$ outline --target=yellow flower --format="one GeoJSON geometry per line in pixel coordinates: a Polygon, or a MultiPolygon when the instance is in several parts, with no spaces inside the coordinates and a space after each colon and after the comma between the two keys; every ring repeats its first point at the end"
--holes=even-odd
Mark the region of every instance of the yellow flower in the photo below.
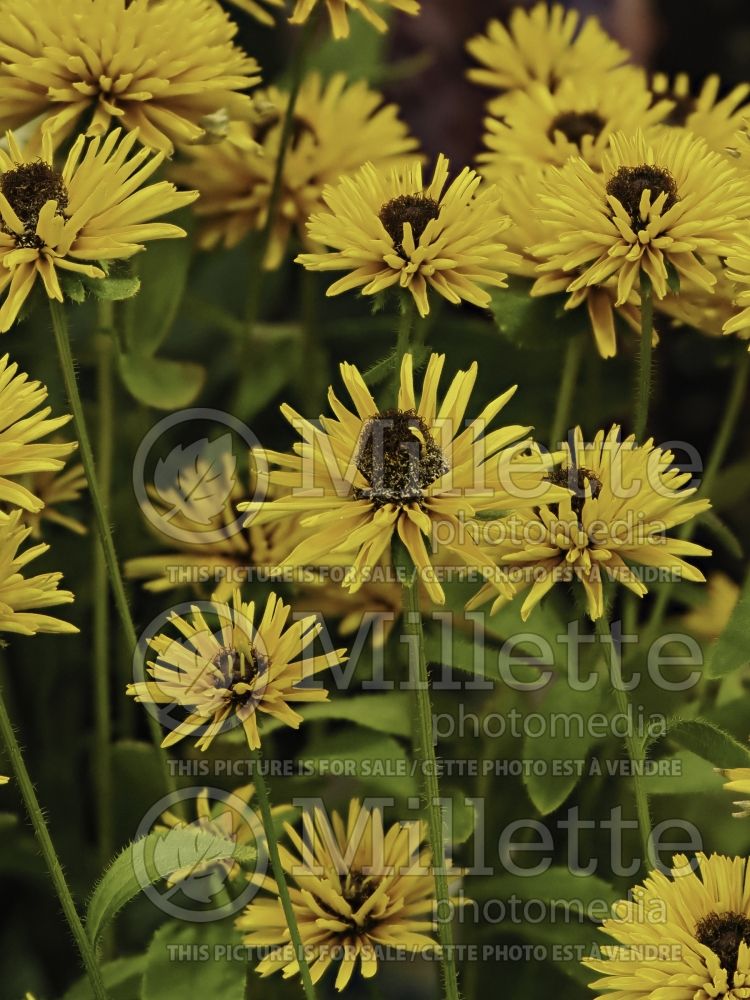
{"type": "Polygon", "coordinates": [[[242,602],[238,589],[234,591],[232,606],[214,600],[211,611],[218,619],[218,632],[212,632],[200,609],[194,607],[189,620],[172,613],[169,620],[182,638],[175,638],[164,632],[151,638],[148,643],[158,656],[147,666],[152,679],[129,684],[126,692],[140,701],[182,708],[188,712],[187,717],[174,726],[162,743],[165,748],[194,733],[198,732],[197,747],[206,751],[217,735],[238,724],[243,726],[250,749],[260,748],[257,713],[265,713],[296,729],[304,718],[291,708],[291,703],[328,700],[325,688],[302,684],[317,673],[344,661],[344,649],[311,657],[306,650],[323,628],[314,614],[286,627],[290,608],[271,593],[259,624],[255,625],[255,604],[242,602]]]}
{"type": "Polygon", "coordinates": [[[129,131],[137,129],[141,142],[170,156],[175,144],[200,141],[206,134],[204,119],[219,112],[236,119],[247,115],[252,105],[249,96],[239,93],[259,82],[259,66],[233,42],[237,28],[215,0],[6,0],[0,29],[0,120],[3,128],[20,126],[42,114],[44,133],[54,137],[55,146],[76,127],[82,115],[90,116],[88,135],[104,135],[114,123],[129,131]]]}
{"type": "MultiPolygon", "coordinates": [[[[190,823],[167,810],[154,827],[154,832],[164,832],[174,829],[190,829],[196,832],[208,833],[225,840],[231,840],[239,847],[255,842],[257,825],[254,821],[254,816],[246,807],[254,795],[254,785],[247,784],[211,804],[208,788],[203,789],[195,799],[196,819],[190,823]]],[[[232,856],[222,859],[216,858],[178,869],[169,876],[167,884],[171,887],[184,880],[203,875],[212,870],[222,871],[227,879],[233,880],[241,873],[241,866],[232,856]]]]}
{"type": "Polygon", "coordinates": [[[345,407],[329,389],[329,402],[335,415],[314,426],[285,404],[281,411],[304,440],[291,455],[269,452],[266,457],[281,469],[269,477],[286,494],[274,500],[242,504],[253,524],[283,520],[303,514],[300,524],[308,536],[279,562],[286,567],[317,565],[339,553],[354,554],[346,586],[353,594],[367,581],[397,535],[408,551],[432,600],[443,604],[445,596],[425,541],[426,535],[434,553],[438,544],[466,564],[484,571],[495,568],[474,540],[472,521],[478,512],[539,504],[542,498],[568,495],[565,488],[554,488],[544,481],[544,461],[527,458],[530,427],[513,425],[490,431],[487,427],[515,393],[515,386],[488,404],[475,420],[464,420],[478,372],[477,363],[456,375],[438,408],[438,386],[446,357],[434,354],[429,358],[419,402],[415,393],[411,354],[403,358],[396,409],[380,409],[355,365],[341,364],[341,376],[354,404],[354,412],[345,407]]]}
{"type": "Polygon", "coordinates": [[[705,79],[697,95],[692,94],[689,76],[685,73],[678,73],[671,82],[667,74],[657,73],[651,78],[651,89],[656,98],[667,98],[673,101],[673,107],[665,122],[669,126],[686,128],[705,139],[714,151],[725,153],[728,147],[732,146],[737,132],[744,127],[749,107],[744,103],[750,92],[750,84],[739,84],[719,100],[721,83],[719,75],[711,75],[705,79]]]}
{"type": "Polygon", "coordinates": [[[19,373],[17,363],[11,363],[7,354],[0,359],[0,503],[8,504],[37,515],[45,505],[40,482],[25,485],[23,481],[30,474],[49,474],[62,470],[66,459],[76,448],[76,443],[42,442],[39,440],[55,432],[70,421],[69,415],[50,419],[51,408],[47,406],[41,409],[47,398],[47,388],[37,381],[30,381],[25,373],[19,373]]]}
{"type": "Polygon", "coordinates": [[[750,239],[745,237],[735,253],[726,257],[727,277],[735,284],[735,292],[734,303],[738,309],[724,322],[723,333],[735,333],[746,336],[750,330],[750,239]]]}
{"type": "Polygon", "coordinates": [[[27,578],[22,575],[24,567],[34,559],[46,552],[50,546],[43,544],[38,544],[22,552],[17,551],[32,531],[21,522],[21,512],[17,510],[10,514],[0,513],[0,632],[9,632],[29,636],[41,632],[67,634],[79,632],[75,626],[51,616],[37,613],[37,609],[70,603],[75,599],[69,591],[58,590],[58,585],[62,578],[62,573],[47,573],[27,578]]]}
{"type": "Polygon", "coordinates": [[[467,43],[468,51],[481,67],[469,69],[470,80],[502,93],[488,105],[491,113],[500,116],[507,107],[505,92],[527,90],[533,83],[540,83],[554,92],[561,82],[581,76],[600,76],[629,61],[629,54],[607,35],[595,18],[587,18],[579,29],[579,14],[558,4],[549,5],[545,2],[536,4],[530,11],[514,7],[507,27],[498,20],[488,22],[485,34],[476,36],[467,43]]]}
{"type": "MultiPolygon", "coordinates": [[[[620,428],[614,425],[607,434],[599,430],[592,444],[585,444],[579,427],[575,431],[573,445],[565,444],[562,466],[551,474],[550,480],[573,491],[557,503],[515,512],[487,530],[488,546],[519,591],[532,585],[520,611],[524,620],[555,583],[579,580],[585,591],[589,616],[595,621],[604,615],[603,574],[642,597],[648,590],[637,567],[654,567],[693,582],[704,582],[703,574],[680,557],[711,555],[710,550],[689,541],[667,536],[667,530],[688,521],[710,507],[710,500],[690,499],[697,489],[684,487],[692,475],[675,467],[673,453],[654,447],[652,439],[639,446],[633,436],[621,441],[620,428]]],[[[487,584],[470,604],[474,608],[495,593],[487,584]]]]}
{"type": "Polygon", "coordinates": [[[658,997],[691,1000],[740,999],[750,988],[750,878],[746,858],[699,854],[692,864],[684,854],[674,856],[671,878],[659,871],[652,871],[644,883],[632,889],[632,898],[615,904],[612,918],[604,922],[602,930],[617,943],[603,947],[604,959],[585,959],[583,963],[603,976],[590,985],[598,997],[616,1000],[644,1000],[658,997]]]}
{"type": "MultiPolygon", "coordinates": [[[[311,250],[304,226],[312,213],[323,209],[322,188],[371,160],[378,169],[387,169],[418,147],[399,117],[397,108],[362,81],[348,82],[344,74],[337,74],[325,82],[318,72],[305,77],[295,108],[293,136],[284,160],[281,194],[265,266],[273,269],[281,263],[291,231],[311,250]]],[[[273,87],[257,94],[252,121],[231,123],[226,142],[191,149],[189,161],[175,166],[171,176],[181,184],[200,190],[201,198],[195,210],[202,223],[198,238],[200,247],[209,250],[221,243],[232,248],[251,231],[261,231],[266,223],[284,118],[289,100],[288,92],[273,87]]]]}
{"type": "Polygon", "coordinates": [[[22,153],[10,133],[8,137],[10,152],[0,151],[0,293],[6,293],[0,312],[0,332],[6,332],[12,325],[39,275],[49,298],[63,300],[57,269],[94,278],[105,278],[104,269],[88,262],[127,258],[142,250],[144,241],[185,236],[185,231],[175,225],[150,221],[194,201],[198,192],[177,192],[173,185],[163,180],[143,188],[144,181],[157,170],[163,158],[142,149],[130,156],[136,140],[135,132],[119,141],[120,129],[103,139],[85,140],[81,135],[73,145],[61,173],[53,167],[51,139],[46,135],[42,159],[22,153]]]}
{"type": "Polygon", "coordinates": [[[234,6],[250,15],[266,26],[272,26],[276,23],[271,13],[264,9],[263,4],[276,8],[284,8],[285,4],[285,0],[229,0],[234,6]]]}
{"type": "Polygon", "coordinates": [[[705,260],[732,254],[750,211],[750,188],[730,162],[709,149],[705,141],[684,130],[660,130],[650,144],[640,132],[633,136],[617,133],[603,159],[603,173],[596,173],[583,159],[574,159],[562,168],[551,169],[545,180],[547,192],[542,198],[549,239],[532,252],[548,259],[539,271],[563,271],[571,274],[569,293],[617,279],[617,305],[627,303],[643,270],[650,279],[657,300],[668,294],[671,277],[710,292],[716,284],[716,276],[705,260]]]}
{"type": "Polygon", "coordinates": [[[682,617],[681,622],[684,627],[697,636],[710,640],[718,639],[728,624],[739,598],[741,588],[724,573],[717,571],[710,575],[707,582],[705,600],[682,617]]]}
{"type": "MultiPolygon", "coordinates": [[[[338,39],[348,38],[349,32],[348,11],[357,12],[381,32],[387,30],[387,23],[382,15],[390,8],[412,15],[418,14],[420,10],[420,0],[325,0],[326,5],[334,37],[338,39]]],[[[305,23],[319,4],[321,0],[297,0],[290,21],[293,25],[305,23]]]]}
{"type": "Polygon", "coordinates": [[[10,780],[9,776],[0,775],[0,785],[4,785],[8,783],[10,780]]]}
{"type": "MultiPolygon", "coordinates": [[[[429,849],[424,846],[425,825],[418,822],[396,823],[385,832],[381,810],[363,807],[358,800],[351,801],[345,821],[335,811],[330,820],[322,810],[304,814],[304,840],[288,823],[284,826],[294,851],[280,845],[281,861],[290,884],[290,895],[303,946],[310,957],[310,975],[316,984],[335,961],[339,961],[335,990],[342,991],[349,983],[358,965],[364,979],[377,975],[379,954],[395,948],[414,955],[435,949],[434,883],[429,849]]],[[[248,876],[275,898],[256,897],[236,921],[246,946],[273,949],[256,967],[262,977],[281,971],[286,979],[298,973],[298,963],[292,947],[275,881],[269,877],[248,876]]]]}
{"type": "Polygon", "coordinates": [[[510,224],[499,208],[499,191],[484,185],[476,171],[465,168],[448,187],[448,159],[440,155],[430,185],[423,186],[422,167],[418,160],[388,172],[367,164],[353,176],[342,178],[336,187],[327,187],[322,195],[331,212],[312,215],[307,232],[314,242],[334,248],[330,253],[301,254],[296,260],[310,270],[343,270],[351,272],[328,288],[329,297],[361,286],[363,295],[372,295],[398,284],[413,295],[421,317],[429,314],[429,288],[456,305],[463,300],[484,308],[490,304],[490,296],[484,286],[505,287],[506,269],[514,260],[498,237],[510,224]]]}
{"type": "Polygon", "coordinates": [[[719,772],[726,780],[724,790],[733,794],[744,796],[745,798],[732,802],[737,811],[732,814],[736,818],[750,818],[750,768],[735,768],[733,769],[723,769],[719,772]]]}
{"type": "Polygon", "coordinates": [[[509,179],[509,174],[548,165],[561,166],[572,157],[582,157],[594,170],[599,170],[612,134],[618,131],[631,132],[659,123],[670,110],[670,101],[653,103],[644,72],[631,68],[624,68],[616,73],[564,80],[554,92],[542,84],[532,83],[527,90],[515,94],[501,118],[489,117],[485,120],[486,132],[483,140],[487,150],[477,158],[486,179],[499,184],[509,179]]]}

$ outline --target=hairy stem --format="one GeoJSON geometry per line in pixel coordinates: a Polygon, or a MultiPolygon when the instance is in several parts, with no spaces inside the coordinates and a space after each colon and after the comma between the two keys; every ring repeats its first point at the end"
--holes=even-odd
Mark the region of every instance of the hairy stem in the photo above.
{"type": "Polygon", "coordinates": [[[636,403],[634,422],[634,432],[637,442],[641,443],[644,437],[648,425],[649,407],[652,391],[653,318],[653,293],[651,281],[645,271],[641,270],[640,283],[641,305],[641,335],[636,403]]]}
{"type": "Polygon", "coordinates": [[[569,427],[573,398],[582,360],[585,343],[585,337],[580,334],[569,339],[566,351],[559,391],[557,398],[550,439],[550,447],[555,448],[566,439],[569,427]]]}

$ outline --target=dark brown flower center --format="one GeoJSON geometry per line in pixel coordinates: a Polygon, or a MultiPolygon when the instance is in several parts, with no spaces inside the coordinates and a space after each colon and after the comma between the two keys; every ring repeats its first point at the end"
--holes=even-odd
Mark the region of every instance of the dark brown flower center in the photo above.
{"type": "Polygon", "coordinates": [[[602,487],[601,480],[589,470],[582,467],[570,466],[563,466],[554,470],[544,478],[552,484],[570,489],[574,494],[571,500],[571,507],[580,523],[584,503],[589,496],[594,500],[600,495],[602,487]]]}
{"type": "MultiPolygon", "coordinates": [[[[351,907],[354,914],[369,900],[378,887],[378,880],[371,875],[366,875],[362,872],[353,871],[348,874],[342,887],[342,894],[351,907]]],[[[376,922],[368,915],[362,925],[358,925],[355,921],[351,921],[352,928],[357,928],[360,932],[367,932],[376,922]]]]}
{"type": "Polygon", "coordinates": [[[555,134],[559,130],[572,143],[580,148],[584,137],[588,135],[595,139],[599,136],[606,124],[605,120],[596,111],[586,112],[579,112],[569,111],[561,114],[553,121],[547,133],[549,139],[554,142],[555,134]]]}
{"type": "Polygon", "coordinates": [[[434,199],[420,195],[401,195],[391,200],[382,207],[379,213],[379,219],[393,241],[396,253],[404,259],[408,259],[403,247],[404,231],[404,224],[410,223],[414,241],[416,245],[431,220],[438,218],[440,206],[434,199]]]}
{"type": "Polygon", "coordinates": [[[629,215],[633,228],[637,231],[643,227],[640,209],[641,199],[644,191],[649,190],[651,194],[651,204],[653,205],[659,195],[665,194],[666,198],[662,210],[662,215],[677,203],[678,199],[676,182],[668,170],[654,165],[645,164],[634,167],[620,167],[607,183],[606,192],[618,200],[629,215]]]}
{"type": "Polygon", "coordinates": [[[230,691],[232,703],[237,707],[247,704],[252,699],[252,691],[234,689],[240,684],[249,685],[268,668],[267,659],[254,648],[251,649],[249,655],[232,648],[222,648],[213,659],[213,666],[217,668],[221,676],[216,678],[216,686],[230,691]]]}
{"type": "Polygon", "coordinates": [[[392,409],[383,412],[368,420],[362,429],[355,460],[358,469],[370,485],[367,489],[355,489],[354,494],[357,499],[368,499],[379,507],[389,503],[404,505],[421,501],[425,489],[449,470],[441,449],[435,442],[427,426],[415,411],[392,409]]]}
{"type": "Polygon", "coordinates": [[[750,917],[732,911],[723,913],[711,913],[698,922],[695,931],[697,940],[716,954],[720,961],[722,968],[727,972],[727,981],[730,989],[733,985],[738,961],[738,955],[741,942],[750,945],[750,917]]]}
{"type": "Polygon", "coordinates": [[[23,225],[24,231],[20,234],[14,232],[4,222],[1,228],[14,238],[19,247],[42,247],[43,241],[35,234],[40,212],[47,202],[53,200],[57,202],[57,214],[61,216],[68,204],[68,193],[61,174],[43,161],[39,160],[34,162],[20,165],[14,169],[3,173],[0,179],[0,190],[7,200],[23,225]]]}

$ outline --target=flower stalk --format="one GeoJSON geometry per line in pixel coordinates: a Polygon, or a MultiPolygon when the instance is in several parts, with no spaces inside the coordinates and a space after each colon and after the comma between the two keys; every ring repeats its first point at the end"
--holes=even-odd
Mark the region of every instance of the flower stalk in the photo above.
{"type": "Polygon", "coordinates": [[[638,374],[638,383],[634,423],[634,431],[637,442],[642,443],[648,425],[649,407],[653,386],[652,362],[653,346],[653,292],[652,283],[647,273],[642,268],[640,276],[641,316],[641,335],[638,374]]]}

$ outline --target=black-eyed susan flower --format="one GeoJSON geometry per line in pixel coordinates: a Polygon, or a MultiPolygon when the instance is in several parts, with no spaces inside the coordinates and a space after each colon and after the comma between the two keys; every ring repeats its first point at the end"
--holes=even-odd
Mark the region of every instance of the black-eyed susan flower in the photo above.
{"type": "Polygon", "coordinates": [[[276,10],[285,8],[285,0],[228,0],[232,5],[243,11],[253,17],[261,23],[268,26],[272,26],[276,23],[273,14],[265,8],[269,7],[276,10]]]}
{"type": "MultiPolygon", "coordinates": [[[[205,788],[195,798],[196,818],[189,822],[169,810],[163,813],[154,828],[154,832],[166,832],[176,829],[190,829],[198,832],[211,834],[222,840],[233,842],[238,847],[256,844],[257,834],[261,826],[248,806],[255,793],[254,785],[248,784],[220,797],[210,797],[209,789],[205,788]]],[[[175,870],[168,878],[168,885],[173,886],[188,879],[202,876],[211,871],[221,872],[227,880],[234,880],[241,872],[241,867],[234,856],[222,858],[213,858],[175,870]]]]}
{"type": "Polygon", "coordinates": [[[595,171],[600,168],[612,134],[618,131],[631,132],[659,123],[668,113],[672,104],[666,100],[653,102],[645,73],[634,68],[625,68],[618,73],[564,80],[554,92],[542,84],[531,84],[528,89],[515,94],[500,118],[490,116],[485,121],[484,151],[478,156],[481,171],[488,180],[499,183],[510,180],[509,174],[550,165],[563,165],[572,157],[582,157],[595,171]]]}
{"type": "Polygon", "coordinates": [[[149,679],[128,685],[127,693],[139,701],[185,709],[187,715],[166,735],[161,746],[170,746],[185,737],[197,733],[196,747],[205,751],[219,734],[241,724],[251,750],[260,748],[258,712],[271,716],[294,729],[304,720],[291,704],[327,700],[326,689],[305,683],[320,672],[344,661],[344,649],[312,656],[307,649],[323,627],[314,614],[287,626],[290,608],[272,593],[256,626],[254,602],[244,603],[236,589],[231,604],[215,601],[210,608],[218,623],[213,630],[197,606],[186,619],[174,614],[169,619],[178,637],[162,631],[148,641],[157,658],[148,663],[149,679]]]}
{"type": "Polygon", "coordinates": [[[64,300],[58,270],[93,278],[105,278],[105,271],[93,261],[127,258],[142,250],[144,241],[185,236],[185,231],[177,226],[152,220],[194,201],[198,192],[179,192],[166,180],[143,186],[164,158],[143,148],[133,153],[136,137],[135,132],[120,139],[120,129],[103,138],[87,141],[81,135],[73,145],[61,172],[54,167],[50,135],[45,136],[42,158],[21,152],[12,135],[8,135],[9,151],[0,150],[0,293],[5,297],[0,312],[0,333],[10,329],[39,276],[49,299],[64,300]]]}
{"type": "Polygon", "coordinates": [[[480,66],[469,70],[469,79],[501,94],[488,105],[492,114],[502,115],[506,107],[505,96],[513,96],[513,91],[524,90],[539,82],[554,92],[562,81],[582,76],[600,76],[628,62],[629,54],[606,33],[595,18],[587,18],[579,28],[580,14],[559,4],[537,3],[530,11],[514,6],[507,26],[494,19],[486,25],[486,33],[473,37],[467,44],[468,51],[480,66]]]}
{"type": "Polygon", "coordinates": [[[491,302],[486,287],[503,287],[512,258],[500,236],[510,223],[499,207],[499,190],[486,185],[475,171],[466,168],[449,184],[449,160],[440,155],[430,184],[424,184],[421,162],[414,161],[389,171],[367,164],[357,173],[324,190],[323,198],[330,211],[313,215],[307,227],[310,239],[332,251],[300,255],[296,260],[309,270],[350,272],[330,286],[326,294],[333,296],[359,287],[364,295],[372,295],[397,285],[411,293],[421,316],[429,314],[429,290],[436,292],[455,305],[465,301],[484,308],[491,302]]]}
{"type": "MultiPolygon", "coordinates": [[[[290,885],[291,900],[313,981],[317,983],[334,963],[338,967],[334,987],[339,991],[347,988],[357,967],[367,980],[377,974],[383,952],[396,948],[415,955],[439,949],[435,940],[434,885],[429,848],[424,846],[425,828],[420,822],[397,823],[384,830],[381,810],[363,807],[358,800],[353,800],[344,820],[335,811],[330,819],[320,808],[303,814],[304,840],[290,824],[284,825],[293,850],[280,844],[281,860],[290,885]]],[[[269,877],[248,876],[275,898],[256,897],[235,922],[246,945],[271,950],[256,967],[262,977],[281,971],[285,978],[297,974],[298,966],[274,880],[269,877]]]]}
{"type": "Polygon", "coordinates": [[[49,546],[45,544],[37,544],[20,553],[20,547],[31,533],[31,529],[22,523],[20,510],[8,514],[0,513],[0,632],[9,632],[30,636],[39,632],[56,633],[75,633],[79,630],[69,623],[45,614],[40,614],[38,609],[71,603],[74,599],[72,592],[57,589],[63,574],[54,572],[24,578],[23,570],[32,561],[47,551],[49,546]]]}
{"type": "Polygon", "coordinates": [[[650,280],[657,300],[666,297],[675,281],[711,292],[717,277],[706,261],[732,254],[750,211],[750,187],[729,161],[711,150],[704,140],[684,130],[662,130],[648,141],[642,133],[614,135],[603,159],[603,171],[595,172],[583,159],[574,159],[561,168],[551,168],[545,177],[547,193],[542,196],[548,239],[532,251],[548,261],[539,270],[571,273],[569,293],[617,280],[617,305],[627,303],[643,271],[650,280]]]}
{"type": "Polygon", "coordinates": [[[11,363],[7,354],[0,361],[0,502],[22,509],[32,514],[38,514],[45,506],[42,483],[29,481],[30,475],[53,474],[62,469],[66,459],[76,448],[76,443],[46,442],[39,440],[55,432],[70,421],[70,416],[50,418],[51,408],[43,405],[47,399],[47,388],[37,381],[31,381],[25,373],[19,372],[17,363],[11,363]]]}
{"type": "Polygon", "coordinates": [[[219,112],[238,119],[250,114],[251,98],[241,92],[260,82],[258,64],[233,42],[237,27],[214,0],[7,0],[0,30],[0,122],[3,128],[15,128],[43,115],[43,131],[57,143],[77,128],[82,117],[89,135],[104,135],[113,125],[137,131],[141,142],[170,156],[175,145],[200,141],[206,134],[205,119],[219,112]]]}
{"type": "Polygon", "coordinates": [[[332,31],[335,38],[340,39],[347,38],[349,34],[348,14],[352,12],[359,14],[381,32],[387,30],[387,23],[383,16],[394,10],[414,15],[420,12],[420,0],[297,0],[290,21],[294,24],[303,24],[309,19],[314,10],[324,2],[329,15],[332,31]]]}
{"type": "Polygon", "coordinates": [[[691,1000],[738,1000],[750,990],[750,881],[746,858],[700,854],[692,862],[684,855],[674,856],[671,876],[654,869],[643,884],[633,888],[632,898],[615,904],[612,917],[602,923],[602,930],[617,943],[601,947],[604,957],[584,959],[584,964],[602,976],[590,985],[598,997],[614,1000],[644,1000],[658,997],[691,1000]]]}
{"type": "MultiPolygon", "coordinates": [[[[336,74],[325,82],[319,73],[310,73],[304,80],[295,106],[293,132],[284,158],[281,192],[266,260],[269,269],[279,266],[292,231],[307,249],[313,249],[304,230],[310,215],[325,208],[321,195],[325,185],[371,161],[378,169],[388,169],[418,148],[394,105],[384,103],[383,96],[362,81],[349,82],[343,74],[336,74]]],[[[171,175],[182,185],[199,190],[201,196],[195,211],[201,223],[197,242],[207,251],[218,245],[234,246],[250,232],[263,230],[267,220],[282,131],[289,98],[288,92],[272,87],[257,94],[251,121],[231,123],[226,142],[191,148],[188,160],[175,166],[171,175]]]]}
{"type": "Polygon", "coordinates": [[[541,455],[529,457],[529,427],[514,425],[491,430],[488,426],[515,393],[515,386],[488,404],[474,420],[465,420],[478,370],[477,364],[455,376],[440,404],[437,397],[445,356],[430,355],[419,400],[414,387],[412,355],[404,356],[396,408],[379,408],[356,366],[344,363],[339,369],[354,406],[354,412],[342,404],[330,388],[329,402],[335,416],[322,418],[319,425],[307,421],[286,404],[281,411],[303,439],[292,454],[267,452],[268,459],[280,468],[269,477],[285,494],[277,499],[240,505],[254,525],[296,517],[308,536],[279,561],[283,567],[317,566],[338,553],[352,554],[351,571],[344,585],[354,593],[370,578],[396,536],[407,549],[431,599],[443,604],[445,597],[433,559],[438,549],[481,571],[491,569],[487,556],[476,543],[471,523],[477,512],[537,505],[552,489],[551,499],[568,491],[545,481],[545,462],[541,455]]]}
{"type": "MultiPolygon", "coordinates": [[[[573,441],[565,444],[562,464],[549,475],[554,484],[567,485],[570,491],[560,502],[514,512],[487,532],[489,547],[517,590],[529,589],[520,611],[524,620],[557,582],[579,582],[584,588],[589,616],[596,621],[605,614],[604,582],[608,577],[642,597],[648,591],[638,567],[654,567],[687,581],[704,582],[704,575],[682,557],[711,555],[711,551],[693,542],[668,536],[667,532],[710,508],[708,499],[691,499],[697,488],[686,486],[692,475],[675,467],[673,453],[654,447],[652,439],[639,446],[632,436],[622,441],[619,426],[613,426],[608,433],[599,430],[591,444],[585,443],[580,428],[575,430],[573,441]]],[[[487,584],[470,605],[475,607],[496,594],[487,584]]]]}
{"type": "Polygon", "coordinates": [[[748,106],[745,102],[750,92],[750,84],[740,84],[721,97],[721,81],[719,76],[714,74],[704,80],[696,94],[693,90],[689,76],[685,73],[679,73],[672,79],[660,72],[651,77],[650,86],[656,102],[667,98],[674,103],[663,124],[674,127],[686,128],[705,139],[714,151],[725,152],[734,144],[736,133],[743,128],[748,114],[748,106]]]}
{"type": "Polygon", "coordinates": [[[742,796],[742,798],[733,802],[736,810],[733,814],[734,817],[742,819],[750,817],[750,768],[720,769],[720,773],[725,779],[724,790],[734,795],[742,796]]]}

